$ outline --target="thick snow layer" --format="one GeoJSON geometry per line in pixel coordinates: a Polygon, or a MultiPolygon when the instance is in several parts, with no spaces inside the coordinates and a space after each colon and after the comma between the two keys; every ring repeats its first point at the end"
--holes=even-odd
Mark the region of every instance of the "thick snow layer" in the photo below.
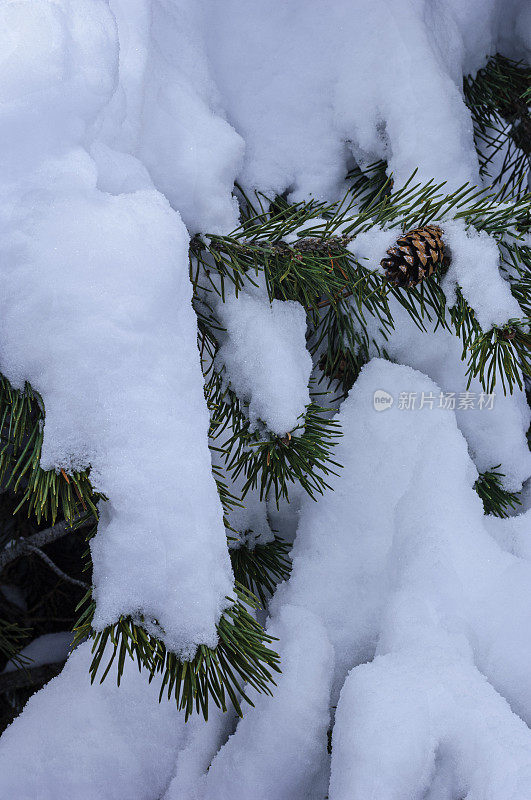
{"type": "MultiPolygon", "coordinates": [[[[432,404],[454,406],[457,422],[469,445],[470,453],[479,472],[501,465],[501,471],[505,476],[503,482],[507,489],[517,492],[531,473],[531,456],[526,437],[531,418],[530,410],[524,392],[515,387],[512,395],[504,395],[500,381],[496,386],[493,397],[489,398],[483,391],[479,379],[473,379],[468,390],[467,364],[462,359],[462,342],[455,334],[439,327],[436,331],[421,332],[409,315],[395,300],[391,300],[390,307],[395,326],[387,341],[379,336],[376,324],[369,320],[374,336],[386,350],[391,358],[399,363],[410,365],[431,377],[440,387],[432,404]]],[[[395,396],[395,402],[400,402],[400,396],[403,392],[417,407],[423,398],[405,383],[395,396]]]]}
{"type": "MultiPolygon", "coordinates": [[[[330,796],[339,800],[372,796],[382,800],[426,796],[435,799],[466,795],[516,800],[531,793],[530,731],[516,713],[531,722],[531,687],[524,673],[530,652],[527,632],[531,603],[531,563],[501,549],[486,529],[481,501],[473,489],[476,473],[451,408],[402,409],[396,404],[382,412],[374,409],[374,393],[384,387],[393,395],[406,383],[417,393],[439,393],[433,381],[409,368],[375,360],[365,367],[339,415],[345,435],[337,447],[337,457],[345,469],[318,505],[304,501],[293,556],[293,577],[276,592],[270,630],[294,607],[316,616],[305,624],[316,636],[325,634],[333,649],[334,670],[314,684],[309,679],[322,661],[322,650],[305,649],[302,687],[305,694],[304,716],[286,713],[285,704],[261,697],[260,713],[247,717],[215,758],[205,780],[201,798],[246,797],[241,787],[253,774],[253,797],[312,798],[302,779],[301,761],[321,770],[313,785],[320,786],[328,773],[324,741],[319,755],[309,729],[323,731],[323,692],[329,693],[329,706],[338,705],[333,737],[330,796]],[[278,760],[294,746],[298,756],[285,763],[278,760]],[[261,743],[260,753],[251,746],[256,735],[261,743]]],[[[282,632],[279,644],[284,663],[280,686],[296,681],[300,663],[293,666],[289,655],[301,635],[294,623],[282,632]]]]}
{"type": "MultiPolygon", "coordinates": [[[[326,793],[326,784],[323,780],[323,764],[326,760],[327,729],[330,723],[329,694],[333,668],[332,650],[326,630],[318,617],[302,608],[286,604],[268,630],[282,642],[282,672],[273,696],[251,694],[255,707],[247,710],[235,733],[214,759],[207,774],[196,789],[198,799],[239,800],[322,800],[326,793]]],[[[166,800],[180,800],[178,795],[170,793],[166,800]]]]}
{"type": "Polygon", "coordinates": [[[119,88],[102,117],[100,138],[114,149],[137,156],[146,167],[155,185],[179,211],[190,231],[207,230],[212,233],[226,233],[237,225],[237,207],[231,193],[243,153],[243,140],[225,120],[220,99],[210,73],[203,32],[209,21],[208,5],[194,0],[110,0],[110,7],[116,19],[120,43],[119,88]]]}
{"type": "MultiPolygon", "coordinates": [[[[447,404],[455,409],[458,424],[466,439],[479,472],[501,465],[506,489],[517,491],[531,474],[531,457],[526,436],[531,417],[525,393],[516,386],[512,395],[505,395],[501,381],[495,386],[493,397],[486,396],[478,379],[473,379],[468,389],[467,359],[463,360],[462,342],[455,334],[440,327],[434,331],[434,322],[426,322],[427,333],[420,330],[405,310],[394,298],[390,298],[389,305],[395,326],[386,339],[382,334],[377,318],[367,317],[367,334],[398,363],[409,365],[430,376],[441,387],[438,395],[431,401],[432,405],[447,404]]],[[[499,269],[499,251],[496,242],[484,232],[466,230],[464,224],[455,220],[444,220],[439,223],[444,229],[444,240],[451,255],[451,264],[442,284],[450,307],[455,301],[455,289],[459,284],[465,298],[474,310],[484,331],[490,330],[493,325],[501,326],[513,318],[522,318],[523,312],[510,292],[510,285],[501,275],[499,269]]],[[[398,231],[374,228],[350,241],[348,248],[366,268],[378,269],[387,248],[396,238],[398,231]]],[[[419,405],[422,398],[405,384],[393,399],[419,405]]]]}
{"type": "Polygon", "coordinates": [[[520,800],[529,796],[531,781],[530,731],[525,723],[514,714],[508,704],[473,666],[451,658],[443,651],[434,648],[419,652],[409,652],[378,657],[371,663],[353,670],[342,691],[336,715],[332,751],[332,773],[329,800],[364,800],[369,797],[385,800],[402,800],[415,797],[443,800],[460,797],[503,800],[520,800]]]}
{"type": "Polygon", "coordinates": [[[91,643],[83,643],[71,654],[62,672],[30,699],[23,713],[3,734],[0,749],[0,797],[22,800],[160,800],[173,777],[171,798],[177,797],[192,800],[195,786],[234,724],[234,713],[223,714],[215,707],[211,707],[208,724],[200,717],[193,717],[186,723],[174,702],[159,701],[160,679],[156,677],[150,685],[134,662],[127,657],[120,687],[111,679],[91,685],[88,671],[91,659],[91,643]]]}
{"type": "Polygon", "coordinates": [[[386,157],[398,183],[419,166],[419,177],[447,180],[453,185],[478,177],[470,117],[461,97],[461,75],[478,70],[499,45],[506,54],[521,58],[530,42],[523,0],[475,0],[464,4],[460,0],[399,2],[380,0],[291,0],[285,3],[203,0],[110,0],[120,39],[119,87],[98,125],[98,137],[117,151],[136,155],[144,162],[155,184],[180,211],[190,230],[226,231],[236,224],[236,210],[230,194],[235,176],[248,187],[274,193],[288,190],[296,200],[312,195],[329,199],[342,192],[348,159],[354,157],[361,163],[386,157]]]}
{"type": "Polygon", "coordinates": [[[211,24],[207,33],[211,62],[230,122],[246,141],[244,167],[240,177],[246,185],[277,193],[287,189],[295,200],[307,196],[326,197],[341,191],[349,152],[361,163],[386,157],[397,182],[403,181],[419,166],[419,177],[446,180],[453,186],[477,178],[477,162],[473,144],[470,117],[461,97],[462,74],[477,70],[495,49],[500,35],[517,47],[516,20],[525,4],[491,0],[462,3],[458,0],[435,3],[424,0],[390,3],[385,0],[297,0],[274,4],[261,0],[252,2],[252,14],[247,0],[229,0],[221,5],[214,0],[210,5],[211,24]]]}
{"type": "MultiPolygon", "coordinates": [[[[65,631],[65,632],[52,633],[39,636],[22,649],[17,656],[22,659],[27,659],[27,667],[34,667],[66,660],[72,646],[73,640],[73,636],[72,632],[65,631]]],[[[5,667],[4,672],[10,672],[19,669],[19,664],[10,660],[5,667]]]]}
{"type": "Polygon", "coordinates": [[[2,279],[0,306],[0,370],[18,387],[27,379],[43,397],[46,413],[42,467],[72,470],[90,466],[92,484],[109,498],[92,548],[98,628],[113,622],[121,614],[144,615],[148,623],[156,621],[169,647],[190,654],[199,642],[216,644],[215,626],[232,584],[220,503],[211,473],[207,441],[208,415],[204,401],[188,270],[188,234],[176,210],[151,186],[113,196],[98,189],[98,167],[81,144],[97,114],[112,97],[117,75],[118,42],[114,20],[106,3],[82,0],[58,3],[0,3],[7,65],[0,78],[0,138],[2,142],[0,188],[0,244],[2,279]]]}
{"type": "Polygon", "coordinates": [[[248,407],[249,418],[253,427],[262,422],[273,433],[283,435],[295,428],[310,401],[308,385],[312,368],[311,356],[306,348],[306,312],[299,303],[274,300],[270,303],[266,294],[241,292],[236,296],[228,297],[217,305],[217,313],[228,334],[217,356],[218,363],[225,366],[227,371],[227,381],[238,396],[248,407]]]}
{"type": "Polygon", "coordinates": [[[23,713],[3,734],[0,750],[0,797],[21,800],[64,800],[71,798],[78,800],[158,800],[169,782],[174,766],[177,749],[185,743],[187,734],[183,716],[178,714],[174,703],[158,703],[159,681],[148,684],[133,662],[127,659],[120,688],[113,679],[91,685],[88,670],[91,658],[90,642],[79,646],[70,657],[61,674],[30,699],[23,713]]]}

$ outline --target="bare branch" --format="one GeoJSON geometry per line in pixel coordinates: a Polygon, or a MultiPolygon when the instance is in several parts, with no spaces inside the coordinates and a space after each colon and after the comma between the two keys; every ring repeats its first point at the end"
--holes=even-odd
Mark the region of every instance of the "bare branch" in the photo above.
{"type": "Polygon", "coordinates": [[[30,544],[25,540],[25,549],[34,553],[42,559],[47,565],[52,570],[62,579],[70,583],[81,587],[85,589],[89,589],[89,585],[85,582],[81,581],[70,576],[58,567],[41,549],[30,544]]]}
{"type": "Polygon", "coordinates": [[[37,533],[29,537],[19,539],[10,544],[0,552],[0,571],[17,558],[27,553],[31,547],[40,547],[53,542],[74,530],[77,519],[74,519],[72,524],[62,521],[51,527],[37,533]]]}

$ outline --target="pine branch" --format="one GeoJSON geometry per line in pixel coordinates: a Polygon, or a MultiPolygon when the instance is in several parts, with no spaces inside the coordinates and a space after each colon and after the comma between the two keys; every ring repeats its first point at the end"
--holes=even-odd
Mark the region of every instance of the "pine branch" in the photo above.
{"type": "Polygon", "coordinates": [[[64,666],[64,661],[31,667],[23,666],[18,669],[0,674],[0,695],[6,693],[35,686],[46,683],[60,673],[64,666]]]}
{"type": "Polygon", "coordinates": [[[24,390],[15,390],[6,378],[0,375],[0,480],[6,489],[11,489],[22,497],[14,513],[25,507],[29,516],[34,513],[38,523],[43,519],[54,523],[60,513],[68,522],[87,512],[97,515],[96,505],[101,496],[93,492],[87,472],[74,472],[68,476],[63,469],[59,473],[43,470],[40,466],[43,437],[44,407],[40,396],[26,383],[24,390]]]}
{"type": "Polygon", "coordinates": [[[485,514],[489,514],[502,518],[509,517],[509,509],[515,510],[521,503],[518,493],[509,492],[503,488],[502,480],[505,475],[498,471],[501,465],[498,466],[481,474],[474,485],[475,490],[483,502],[485,514]]]}
{"type": "Polygon", "coordinates": [[[39,548],[29,544],[27,540],[24,540],[24,548],[25,550],[38,556],[58,577],[67,582],[87,590],[89,587],[87,583],[74,578],[70,576],[62,570],[39,548]]]}
{"type": "MultiPolygon", "coordinates": [[[[504,199],[502,189],[495,193],[465,184],[453,193],[444,193],[444,184],[414,184],[414,175],[400,190],[373,193],[370,201],[361,207],[355,193],[338,204],[321,207],[295,205],[290,216],[286,207],[269,218],[263,206],[228,237],[205,237],[194,240],[190,253],[198,277],[204,268],[215,272],[222,285],[211,283],[223,297],[223,280],[231,278],[238,291],[261,270],[264,274],[271,299],[299,300],[308,310],[311,352],[321,360],[324,351],[323,371],[330,377],[337,375],[338,352],[347,366],[343,388],[347,391],[367,357],[369,343],[364,332],[368,316],[376,317],[384,340],[395,326],[389,308],[389,298],[394,297],[423,332],[441,326],[454,330],[463,339],[463,358],[467,360],[469,379],[477,377],[489,393],[500,378],[505,392],[521,384],[521,372],[529,370],[529,331],[528,298],[531,272],[529,250],[522,237],[531,213],[531,194],[527,193],[510,200],[504,199]],[[513,319],[503,328],[482,331],[471,308],[459,292],[457,304],[448,310],[440,282],[448,263],[443,262],[436,274],[407,289],[391,285],[377,265],[362,266],[355,256],[355,236],[374,226],[400,226],[404,231],[436,222],[444,227],[444,219],[461,219],[468,226],[487,233],[499,242],[503,265],[509,258],[514,268],[519,269],[519,279],[512,283],[513,295],[524,304],[522,319],[513,319]],[[294,227],[294,219],[299,225],[301,217],[305,221],[302,229],[294,227]],[[282,235],[300,237],[287,243],[282,235]]],[[[216,343],[215,322],[203,317],[204,333],[215,355],[216,343]]]]}
{"type": "Polygon", "coordinates": [[[264,607],[268,597],[272,595],[278,583],[288,579],[291,569],[291,562],[289,558],[290,546],[279,537],[275,536],[274,540],[265,544],[258,544],[251,548],[244,545],[229,549],[233,571],[236,582],[244,587],[259,598],[264,607]]]}
{"type": "Polygon", "coordinates": [[[184,710],[186,719],[195,711],[208,719],[209,699],[226,712],[227,702],[231,702],[238,715],[242,716],[241,700],[254,705],[243,689],[246,683],[259,692],[271,693],[274,672],[280,672],[279,656],[266,646],[274,641],[253,618],[246,608],[254,609],[258,607],[256,599],[244,586],[235,586],[235,598],[227,598],[232,603],[224,612],[217,626],[219,641],[215,649],[200,645],[192,661],[183,661],[174,653],[168,651],[161,640],[146,630],[145,621],[122,617],[112,626],[96,633],[91,627],[94,610],[94,604],[89,591],[80,605],[87,605],[75,629],[75,644],[88,637],[93,637],[93,658],[90,669],[91,681],[95,680],[104,658],[109,657],[100,681],[105,680],[115,662],[118,686],[123,673],[126,657],[136,660],[139,669],[146,669],[150,682],[156,674],[163,676],[159,700],[166,694],[169,699],[173,696],[180,710],[184,710]]]}
{"type": "Polygon", "coordinates": [[[340,464],[333,460],[331,455],[337,439],[341,435],[337,422],[326,417],[328,410],[312,403],[300,417],[298,425],[283,437],[268,432],[265,425],[258,429],[253,429],[244,406],[225,381],[223,372],[218,372],[213,364],[205,388],[205,392],[211,416],[210,437],[217,444],[216,448],[224,460],[226,469],[234,481],[242,474],[246,479],[242,492],[242,500],[250,489],[259,488],[261,500],[267,497],[272,493],[277,506],[281,498],[289,499],[289,485],[299,483],[312,498],[328,489],[326,478],[340,468],[340,464]]]}
{"type": "Polygon", "coordinates": [[[531,115],[529,111],[531,70],[529,66],[497,54],[473,79],[470,75],[464,81],[464,97],[471,111],[481,174],[491,179],[493,187],[499,185],[503,196],[518,196],[526,191],[527,176],[531,167],[531,115]],[[502,152],[504,158],[497,172],[493,169],[494,161],[502,152]]]}
{"type": "Polygon", "coordinates": [[[25,657],[20,656],[19,652],[23,644],[29,633],[28,628],[22,628],[15,623],[0,618],[0,653],[6,660],[11,662],[18,667],[23,668],[27,661],[25,657]]]}

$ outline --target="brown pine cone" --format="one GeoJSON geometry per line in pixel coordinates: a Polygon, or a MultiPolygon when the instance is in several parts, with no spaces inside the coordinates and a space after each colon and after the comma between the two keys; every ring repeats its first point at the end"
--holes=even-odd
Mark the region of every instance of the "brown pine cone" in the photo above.
{"type": "Polygon", "coordinates": [[[444,256],[444,245],[441,228],[435,225],[426,225],[426,226],[410,230],[397,239],[396,244],[387,250],[388,257],[382,259],[381,264],[389,281],[398,287],[411,287],[419,283],[434,272],[442,263],[444,256]]]}

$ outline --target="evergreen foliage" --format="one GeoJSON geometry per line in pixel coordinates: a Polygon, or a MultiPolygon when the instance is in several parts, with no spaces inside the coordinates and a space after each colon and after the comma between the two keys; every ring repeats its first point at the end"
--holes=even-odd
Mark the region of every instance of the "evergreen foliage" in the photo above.
{"type": "Polygon", "coordinates": [[[517,493],[510,492],[503,488],[502,480],[504,476],[499,470],[500,464],[498,466],[480,475],[475,484],[475,489],[483,502],[485,513],[494,515],[501,518],[510,516],[510,511],[517,510],[521,502],[517,493]]]}

